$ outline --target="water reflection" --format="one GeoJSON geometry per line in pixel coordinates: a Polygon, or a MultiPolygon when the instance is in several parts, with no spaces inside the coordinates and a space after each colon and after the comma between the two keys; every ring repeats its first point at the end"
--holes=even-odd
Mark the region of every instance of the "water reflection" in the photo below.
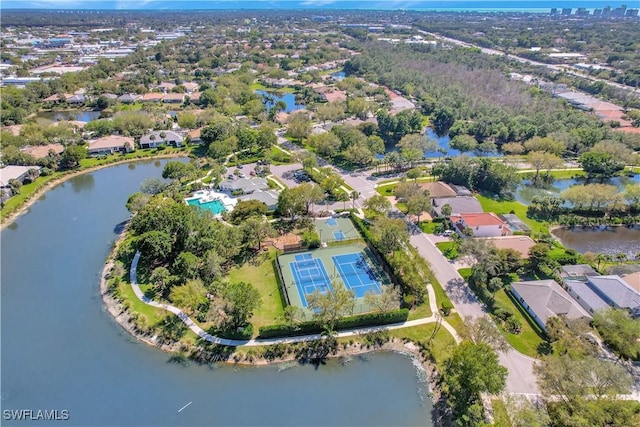
{"type": "Polygon", "coordinates": [[[299,110],[304,108],[304,105],[296,103],[295,94],[273,91],[257,90],[254,92],[262,96],[264,104],[269,110],[275,106],[278,101],[283,101],[286,105],[285,112],[289,113],[290,112],[299,110]]]}
{"type": "Polygon", "coordinates": [[[515,199],[528,206],[535,197],[558,196],[564,191],[575,185],[580,185],[592,183],[602,183],[616,186],[619,190],[623,191],[626,185],[634,183],[640,183],[640,174],[636,174],[631,176],[621,176],[602,181],[598,180],[590,181],[585,178],[576,178],[555,180],[551,183],[543,186],[533,186],[531,180],[525,180],[517,187],[515,199]]]}
{"type": "Polygon", "coordinates": [[[628,228],[624,226],[618,226],[614,227],[608,227],[602,230],[596,229],[582,229],[578,228],[573,230],[563,228],[554,230],[552,234],[560,240],[564,246],[574,249],[581,253],[590,252],[614,255],[620,253],[625,253],[628,257],[633,257],[640,252],[640,228],[628,228]]]}
{"type": "Polygon", "coordinates": [[[40,112],[36,114],[36,118],[42,118],[47,119],[53,121],[65,121],[72,120],[84,122],[88,122],[102,118],[108,117],[109,115],[103,112],[99,111],[80,111],[68,110],[70,111],[46,112],[40,112]]]}
{"type": "Polygon", "coordinates": [[[77,193],[84,191],[90,191],[94,189],[95,183],[94,176],[91,172],[87,174],[82,174],[77,176],[70,180],[71,185],[74,192],[77,193]]]}

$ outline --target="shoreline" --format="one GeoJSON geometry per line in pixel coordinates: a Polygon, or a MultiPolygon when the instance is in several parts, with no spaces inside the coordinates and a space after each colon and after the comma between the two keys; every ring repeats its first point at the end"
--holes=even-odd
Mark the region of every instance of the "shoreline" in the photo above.
{"type": "MultiPolygon", "coordinates": [[[[421,370],[425,377],[424,381],[433,404],[435,408],[440,400],[440,392],[437,386],[438,373],[435,364],[423,356],[418,345],[409,340],[405,342],[398,338],[393,338],[381,345],[369,347],[359,343],[339,345],[336,354],[332,354],[327,358],[332,359],[346,358],[348,364],[350,357],[381,351],[391,351],[409,357],[416,368],[421,370]]],[[[124,309],[123,305],[108,292],[108,277],[115,260],[114,256],[120,244],[126,236],[126,228],[115,241],[102,269],[99,288],[102,300],[107,310],[117,324],[133,337],[146,345],[152,346],[172,355],[199,348],[195,346],[188,346],[178,343],[167,344],[161,343],[149,336],[138,331],[132,319],[131,312],[124,309]]],[[[227,360],[218,360],[213,363],[222,363],[232,366],[264,366],[295,362],[299,363],[293,354],[269,360],[261,356],[252,356],[251,360],[236,353],[232,353],[227,360]]],[[[189,363],[211,363],[203,362],[189,358],[189,363]]]]}
{"type": "MultiPolygon", "coordinates": [[[[109,167],[123,164],[148,160],[153,160],[184,157],[181,155],[173,153],[174,154],[161,154],[156,156],[152,156],[140,158],[125,159],[76,171],[71,171],[47,183],[36,191],[30,196],[14,211],[2,219],[0,225],[0,231],[11,225],[14,221],[27,211],[30,206],[40,199],[42,195],[70,179],[87,173],[91,173],[109,167]]],[[[189,153],[184,153],[184,156],[189,157],[189,153]]]]}

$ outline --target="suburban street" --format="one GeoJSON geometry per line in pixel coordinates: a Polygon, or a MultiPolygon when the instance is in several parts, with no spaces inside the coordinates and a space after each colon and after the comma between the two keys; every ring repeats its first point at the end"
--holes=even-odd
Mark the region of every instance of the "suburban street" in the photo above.
{"type": "MultiPolygon", "coordinates": [[[[429,261],[432,271],[447,293],[453,304],[455,309],[462,318],[488,316],[482,305],[451,263],[441,253],[425,233],[411,235],[411,243],[418,251],[422,257],[429,261]]],[[[500,363],[508,369],[507,390],[512,393],[525,394],[536,394],[538,390],[533,370],[534,359],[513,350],[506,353],[500,352],[500,363]]]]}
{"type": "MultiPolygon", "coordinates": [[[[436,247],[430,236],[412,227],[411,243],[418,251],[422,257],[428,261],[435,276],[446,291],[456,310],[462,318],[488,316],[482,305],[457,271],[456,267],[446,259],[436,247]]],[[[508,369],[507,390],[512,393],[523,394],[537,394],[538,390],[533,370],[535,360],[516,351],[500,352],[500,363],[508,369]]],[[[347,185],[360,193],[360,197],[356,202],[356,207],[361,208],[366,199],[376,194],[375,186],[378,179],[372,176],[370,171],[362,172],[355,172],[341,171],[334,167],[330,166],[340,174],[347,185]]],[[[303,167],[301,163],[271,166],[271,171],[286,185],[290,187],[298,185],[291,173],[303,167]]],[[[279,137],[280,144],[286,141],[286,149],[299,152],[304,150],[290,143],[286,139],[279,137]]],[[[342,207],[342,203],[336,203],[328,206],[333,208],[342,207]]]]}

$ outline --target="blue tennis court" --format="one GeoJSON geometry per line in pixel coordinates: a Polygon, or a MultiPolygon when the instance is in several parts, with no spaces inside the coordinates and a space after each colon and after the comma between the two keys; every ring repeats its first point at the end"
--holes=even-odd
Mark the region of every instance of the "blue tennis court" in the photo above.
{"type": "Polygon", "coordinates": [[[307,295],[317,291],[324,293],[332,290],[330,279],[325,269],[322,260],[315,258],[309,253],[295,255],[294,260],[289,263],[290,268],[304,308],[308,305],[306,298],[307,295]]]}
{"type": "Polygon", "coordinates": [[[339,273],[342,280],[346,287],[355,293],[356,298],[363,297],[368,291],[377,294],[381,294],[380,284],[375,273],[367,263],[363,253],[352,253],[342,255],[332,256],[332,259],[339,273]]]}
{"type": "Polygon", "coordinates": [[[325,223],[330,227],[337,227],[338,225],[338,223],[336,219],[334,218],[330,218],[325,221],[325,223]]]}
{"type": "Polygon", "coordinates": [[[333,232],[334,237],[336,241],[339,241],[347,239],[343,231],[340,230],[340,231],[333,232]]]}

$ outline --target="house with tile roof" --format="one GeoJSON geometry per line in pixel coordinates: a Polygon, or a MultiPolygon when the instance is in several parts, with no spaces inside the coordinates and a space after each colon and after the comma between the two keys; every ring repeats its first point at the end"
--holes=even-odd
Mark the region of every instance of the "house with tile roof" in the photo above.
{"type": "Polygon", "coordinates": [[[89,142],[88,153],[91,156],[112,154],[118,152],[127,152],[134,151],[135,147],[134,140],[132,137],[127,137],[115,135],[109,135],[89,142]]]}
{"type": "Polygon", "coordinates": [[[176,132],[168,130],[158,130],[156,131],[152,131],[144,135],[140,139],[140,146],[142,149],[151,148],[155,148],[162,145],[172,145],[176,147],[180,147],[183,145],[184,139],[182,135],[176,132]]]}
{"type": "Polygon", "coordinates": [[[610,307],[621,309],[628,309],[631,315],[635,317],[640,317],[640,292],[635,289],[622,278],[617,275],[593,275],[585,277],[585,280],[565,280],[564,284],[569,294],[589,313],[593,313],[598,310],[610,307]]]}
{"type": "Polygon", "coordinates": [[[478,212],[474,213],[466,213],[452,214],[450,217],[451,222],[460,236],[465,237],[464,231],[468,226],[473,232],[473,237],[494,237],[511,235],[512,233],[507,223],[502,220],[495,214],[491,212],[478,212]]]}
{"type": "Polygon", "coordinates": [[[563,316],[569,319],[591,318],[590,314],[586,311],[557,283],[553,280],[538,280],[534,281],[516,282],[511,284],[510,291],[517,300],[543,330],[546,330],[546,323],[549,318],[563,316]]]}

